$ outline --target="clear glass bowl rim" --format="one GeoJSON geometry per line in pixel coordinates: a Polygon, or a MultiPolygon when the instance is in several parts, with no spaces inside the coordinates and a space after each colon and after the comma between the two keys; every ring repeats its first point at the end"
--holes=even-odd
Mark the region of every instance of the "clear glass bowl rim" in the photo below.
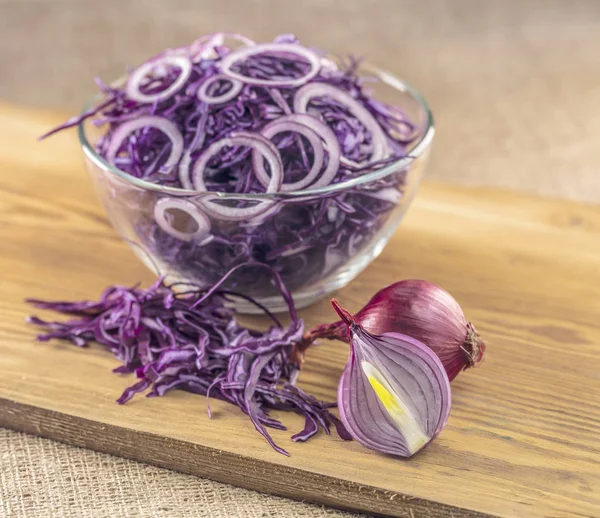
{"type": "MultiPolygon", "coordinates": [[[[333,184],[323,187],[287,192],[247,194],[199,191],[163,186],[134,177],[112,165],[97,153],[87,138],[83,120],[78,126],[78,136],[83,152],[92,163],[101,169],[109,172],[138,188],[162,194],[168,194],[174,196],[208,196],[226,199],[252,199],[256,200],[295,199],[310,196],[325,195],[342,191],[381,179],[408,166],[417,159],[429,148],[435,132],[433,115],[426,101],[418,91],[407,83],[394,75],[378,67],[364,63],[359,68],[375,75],[384,83],[402,92],[410,95],[419,105],[425,115],[425,124],[420,138],[411,150],[409,156],[401,158],[367,174],[342,182],[333,184]]],[[[100,96],[96,96],[84,109],[84,111],[97,102],[100,96]]]]}

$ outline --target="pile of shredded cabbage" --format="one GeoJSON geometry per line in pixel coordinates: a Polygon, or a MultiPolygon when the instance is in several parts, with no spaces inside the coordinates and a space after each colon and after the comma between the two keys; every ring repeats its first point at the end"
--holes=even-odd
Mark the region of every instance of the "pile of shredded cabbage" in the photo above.
{"type": "Polygon", "coordinates": [[[83,348],[93,341],[101,344],[124,364],[113,371],[119,373],[135,373],[139,381],[126,389],[117,401],[122,404],[131,399],[135,394],[149,390],[147,397],[162,396],[172,389],[180,389],[206,396],[209,415],[208,397],[212,396],[232,403],[248,415],[255,427],[279,453],[288,454],[285,450],[275,444],[265,427],[285,430],[286,426],[269,415],[270,410],[291,410],[305,417],[305,428],[291,437],[293,441],[306,441],[322,428],[328,435],[332,423],[342,438],[351,439],[342,424],[328,409],[337,405],[320,402],[295,386],[299,366],[290,357],[293,346],[303,336],[304,324],[297,316],[290,293],[275,273],[272,285],[281,292],[289,307],[291,322],[286,328],[260,304],[256,305],[272,318],[274,325],[264,332],[240,326],[235,317],[235,312],[227,303],[231,292],[221,289],[223,279],[209,290],[195,290],[178,293],[160,279],[148,289],[113,286],[107,288],[98,301],[64,302],[51,302],[29,299],[30,303],[41,309],[50,309],[74,317],[66,322],[47,321],[35,316],[29,317],[28,322],[45,328],[46,332],[37,336],[38,340],[65,339],[83,348]]]}

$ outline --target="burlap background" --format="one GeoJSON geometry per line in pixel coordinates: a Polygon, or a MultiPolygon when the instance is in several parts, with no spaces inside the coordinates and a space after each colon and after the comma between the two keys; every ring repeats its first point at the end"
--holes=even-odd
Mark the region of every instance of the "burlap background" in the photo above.
{"type": "MultiPolygon", "coordinates": [[[[76,109],[92,91],[91,75],[99,73],[107,79],[121,74],[127,64],[139,62],[150,52],[189,41],[200,33],[221,29],[239,31],[263,40],[279,32],[295,32],[306,41],[334,50],[352,49],[408,79],[429,98],[439,123],[429,177],[457,183],[497,186],[600,203],[600,2],[539,0],[503,2],[467,0],[413,2],[406,0],[169,0],[0,0],[0,97],[31,104],[76,109]]],[[[0,516],[183,516],[232,517],[343,516],[341,512],[268,496],[10,432],[0,430],[0,516]]]]}

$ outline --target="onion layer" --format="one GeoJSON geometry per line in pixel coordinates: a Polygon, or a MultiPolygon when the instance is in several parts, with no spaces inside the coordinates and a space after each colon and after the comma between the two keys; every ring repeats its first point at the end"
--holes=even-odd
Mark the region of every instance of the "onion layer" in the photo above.
{"type": "MultiPolygon", "coordinates": [[[[271,176],[266,189],[266,193],[274,193],[279,191],[282,183],[283,166],[281,162],[281,158],[277,149],[273,143],[261,135],[247,132],[239,132],[214,143],[199,157],[192,169],[191,178],[189,176],[189,169],[180,168],[180,179],[185,188],[192,188],[199,191],[207,191],[203,176],[209,160],[224,147],[233,146],[249,146],[261,153],[267,161],[271,170],[271,176]]],[[[232,221],[244,220],[258,215],[264,212],[272,206],[274,202],[267,200],[259,200],[255,205],[248,207],[231,207],[217,203],[220,197],[213,195],[204,197],[201,201],[203,208],[212,216],[232,221]]]]}
{"type": "Polygon", "coordinates": [[[221,74],[218,74],[210,78],[202,84],[197,93],[198,99],[208,104],[219,104],[227,102],[235,98],[239,94],[243,87],[243,83],[235,79],[227,77],[221,74]],[[231,84],[231,88],[224,93],[218,96],[208,96],[208,88],[218,81],[226,81],[231,84]]]}
{"type": "MultiPolygon", "coordinates": [[[[314,160],[309,173],[302,179],[292,183],[282,183],[281,191],[292,191],[301,189],[311,184],[320,171],[322,167],[324,159],[324,149],[321,140],[315,131],[304,125],[289,119],[285,116],[271,122],[265,126],[261,132],[263,136],[269,139],[278,134],[284,132],[295,132],[307,138],[313,149],[314,160]]],[[[262,156],[258,149],[255,149],[253,153],[253,162],[254,172],[257,178],[265,188],[269,184],[270,178],[265,169],[262,156]]]]}
{"type": "Polygon", "coordinates": [[[135,131],[147,127],[151,127],[161,131],[170,139],[172,145],[169,156],[161,169],[161,173],[168,174],[176,166],[182,154],[184,145],[182,136],[176,125],[167,119],[159,116],[141,116],[141,117],[122,123],[113,133],[106,152],[106,160],[113,164],[124,141],[128,137],[135,131]]]}
{"type": "Polygon", "coordinates": [[[188,57],[177,53],[163,55],[143,64],[132,73],[128,80],[126,88],[126,93],[129,98],[140,103],[149,103],[158,102],[169,98],[175,93],[180,90],[187,80],[191,72],[192,63],[188,57]],[[165,89],[159,92],[150,94],[144,94],[141,90],[141,83],[152,71],[161,66],[166,67],[168,66],[180,68],[180,72],[176,80],[169,86],[165,89]]]}
{"type": "MultiPolygon", "coordinates": [[[[263,129],[262,134],[269,138],[282,131],[297,131],[308,137],[309,133],[304,130],[305,128],[317,135],[323,140],[328,152],[328,163],[320,178],[311,185],[313,180],[320,172],[316,169],[317,159],[322,163],[323,155],[323,147],[320,143],[316,146],[309,137],[315,156],[315,161],[308,175],[300,181],[282,186],[282,191],[298,190],[308,186],[315,188],[329,185],[338,172],[340,161],[340,151],[339,144],[335,135],[331,128],[315,118],[305,114],[291,114],[278,118],[263,129]],[[299,127],[303,129],[294,129],[299,127]]],[[[261,169],[262,164],[255,159],[254,165],[258,180],[263,183],[267,177],[261,169]]]]}
{"type": "Polygon", "coordinates": [[[157,223],[163,230],[172,236],[183,241],[190,241],[203,238],[209,235],[211,227],[210,221],[199,209],[196,205],[188,200],[173,198],[162,198],[155,203],[154,216],[157,223]],[[192,232],[186,232],[175,228],[169,220],[166,213],[169,209],[174,209],[182,212],[186,214],[196,222],[198,229],[192,232]]]}
{"type": "Polygon", "coordinates": [[[220,67],[223,74],[248,84],[262,86],[289,87],[295,87],[304,84],[318,74],[320,67],[320,60],[318,56],[311,51],[299,45],[291,43],[267,43],[249,46],[237,49],[226,56],[221,60],[220,67]],[[237,63],[251,56],[266,53],[275,53],[288,55],[290,54],[303,57],[307,60],[311,67],[308,73],[299,78],[287,79],[261,79],[249,77],[232,71],[231,68],[237,63]]]}
{"type": "MultiPolygon", "coordinates": [[[[384,158],[388,155],[388,148],[385,135],[381,127],[370,112],[355,99],[345,92],[331,85],[323,83],[311,83],[303,86],[296,93],[294,99],[294,111],[297,113],[307,113],[308,105],[313,98],[318,97],[328,97],[341,104],[345,105],[348,109],[365,127],[372,135],[372,141],[373,151],[370,159],[371,163],[384,158]]],[[[342,158],[353,165],[360,166],[365,164],[357,164],[345,157],[342,158]]]]}
{"type": "Polygon", "coordinates": [[[204,171],[210,159],[224,147],[233,146],[248,146],[253,148],[261,153],[267,161],[271,170],[271,176],[266,189],[266,193],[273,193],[278,191],[281,187],[283,166],[277,149],[272,142],[258,134],[245,132],[239,132],[212,144],[198,159],[194,165],[191,176],[191,181],[194,189],[202,191],[207,191],[203,177],[204,171]]]}

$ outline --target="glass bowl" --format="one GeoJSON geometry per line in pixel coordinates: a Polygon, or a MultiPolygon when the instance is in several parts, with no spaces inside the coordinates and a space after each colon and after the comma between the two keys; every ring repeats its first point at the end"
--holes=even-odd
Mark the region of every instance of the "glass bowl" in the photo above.
{"type": "MultiPolygon", "coordinates": [[[[427,104],[418,92],[396,77],[373,66],[363,65],[358,73],[380,79],[368,85],[375,99],[399,107],[416,128],[416,136],[407,147],[408,156],[342,182],[295,192],[244,194],[194,191],[157,185],[132,176],[111,165],[95,151],[95,144],[103,132],[87,120],[79,124],[78,133],[86,165],[100,200],[112,224],[144,264],[156,274],[165,276],[167,282],[204,287],[210,287],[235,266],[250,262],[266,264],[278,272],[291,293],[298,308],[305,307],[351,282],[384,248],[412,201],[424,171],[434,133],[433,118],[427,104]],[[219,217],[222,207],[251,207],[254,215],[233,221],[219,217]]],[[[274,312],[285,311],[287,307],[268,269],[256,264],[238,268],[222,286],[226,289],[254,299],[274,312]]],[[[243,298],[237,298],[235,305],[241,313],[254,313],[258,308],[243,298]]]]}

